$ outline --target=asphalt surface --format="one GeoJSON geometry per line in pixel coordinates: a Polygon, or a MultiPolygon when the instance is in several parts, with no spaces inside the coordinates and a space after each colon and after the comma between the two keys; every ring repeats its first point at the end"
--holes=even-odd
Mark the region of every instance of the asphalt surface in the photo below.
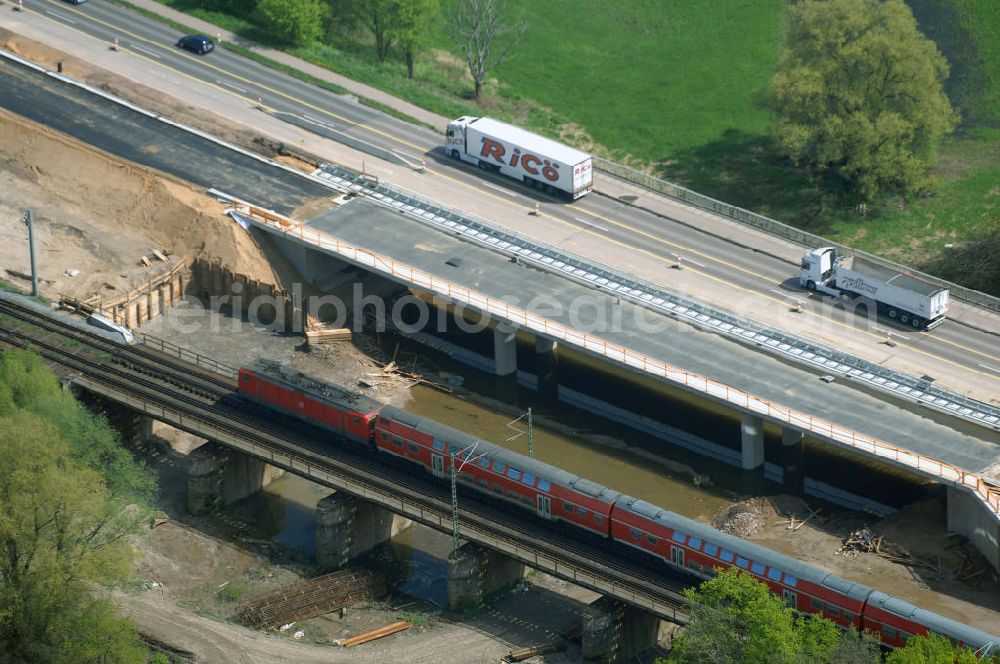
{"type": "Polygon", "coordinates": [[[956,427],[953,419],[918,408],[914,409],[844,382],[824,383],[817,372],[808,372],[709,332],[698,331],[685,324],[627,302],[616,303],[613,296],[522,264],[514,264],[501,254],[468,243],[362,199],[355,199],[308,222],[308,227],[382,255],[391,256],[408,265],[494,298],[523,305],[537,297],[538,307],[528,307],[533,313],[574,328],[591,331],[600,337],[671,364],[710,377],[782,405],[809,413],[823,413],[824,419],[900,447],[977,473],[1000,460],[1000,432],[983,432],[979,427],[956,427]],[[445,262],[458,256],[464,260],[456,267],[445,262]]]}
{"type": "Polygon", "coordinates": [[[273,168],[264,168],[260,161],[91,94],[86,91],[29,69],[5,61],[0,66],[0,107],[29,118],[110,153],[208,188],[214,187],[228,191],[249,185],[272,209],[286,214],[313,198],[331,195],[329,189],[295,174],[273,168]]]}
{"type": "MultiPolygon", "coordinates": [[[[774,300],[808,298],[810,308],[846,327],[870,329],[866,319],[847,320],[829,297],[809,296],[796,286],[797,257],[749,251],[723,237],[699,231],[696,219],[682,219],[680,211],[674,218],[623,205],[618,199],[592,194],[572,204],[559,204],[509,179],[449,161],[440,149],[441,137],[437,132],[403,122],[363,106],[348,97],[335,94],[219,48],[207,56],[195,56],[174,46],[181,34],[162,24],[102,0],[92,0],[79,7],[55,0],[39,0],[31,6],[42,15],[109,43],[117,36],[123,48],[133,50],[186,77],[196,79],[252,101],[262,100],[266,108],[280,115],[300,116],[299,126],[316,125],[320,134],[324,127],[348,135],[353,146],[368,144],[370,153],[383,157],[386,150],[410,160],[424,158],[451,182],[511,204],[519,211],[536,200],[543,203],[545,218],[670,262],[679,254],[689,258],[688,267],[716,283],[774,300]],[[485,181],[503,192],[495,194],[482,188],[485,181]]],[[[1000,328],[989,325],[970,326],[954,320],[929,333],[920,334],[898,328],[905,338],[902,342],[925,358],[968,373],[969,378],[986,386],[977,390],[979,398],[1000,392],[1000,328]]],[[[955,302],[952,307],[957,311],[968,305],[955,302]]],[[[253,191],[243,182],[239,191],[253,191]]],[[[880,321],[882,329],[894,324],[880,321]]]]}

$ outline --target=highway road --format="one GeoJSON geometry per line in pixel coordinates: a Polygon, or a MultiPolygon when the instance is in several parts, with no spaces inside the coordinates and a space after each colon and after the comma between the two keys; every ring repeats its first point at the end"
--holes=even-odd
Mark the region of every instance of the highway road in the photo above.
{"type": "MultiPolygon", "coordinates": [[[[119,38],[120,50],[116,71],[152,86],[156,84],[141,71],[160,70],[172,84],[160,85],[162,90],[231,118],[228,105],[262,104],[271,113],[296,115],[309,123],[319,123],[372,146],[372,155],[386,149],[411,160],[426,158],[429,172],[422,175],[392,170],[400,185],[459,209],[470,209],[490,221],[651,280],[673,290],[914,375],[929,375],[945,388],[1000,405],[1000,318],[953,300],[954,318],[927,334],[896,328],[893,347],[883,343],[889,323],[845,315],[832,299],[803,292],[794,284],[801,247],[597,174],[597,192],[571,204],[544,197],[514,181],[450,161],[440,149],[440,133],[404,122],[220,48],[203,58],[180,50],[174,45],[180,34],[170,27],[102,0],[75,7],[56,0],[30,0],[23,13],[3,12],[0,25],[35,38],[57,42],[60,49],[85,58],[119,38]],[[790,313],[791,305],[800,298],[806,302],[803,313],[790,313]],[[541,214],[531,217],[524,212],[538,202],[541,214]],[[683,270],[670,270],[682,255],[683,270]]],[[[252,198],[256,185],[248,181],[238,192],[252,198]]]]}

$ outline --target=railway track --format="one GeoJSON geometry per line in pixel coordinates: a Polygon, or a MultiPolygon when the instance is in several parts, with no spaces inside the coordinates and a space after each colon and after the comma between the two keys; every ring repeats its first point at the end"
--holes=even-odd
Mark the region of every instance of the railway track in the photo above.
{"type": "MultiPolygon", "coordinates": [[[[32,347],[50,361],[72,369],[112,389],[129,393],[161,408],[182,413],[187,420],[224,428],[250,444],[273,449],[351,483],[361,483],[395,499],[415,504],[438,520],[451,520],[451,502],[446,487],[430,479],[385,463],[383,458],[353,450],[346,444],[330,444],[331,434],[296,423],[294,428],[271,416],[266,420],[247,410],[247,404],[235,396],[235,380],[206,378],[192,365],[135,347],[119,344],[65,322],[53,320],[40,313],[2,301],[0,311],[38,329],[41,333],[10,329],[0,324],[0,341],[16,347],[32,347]],[[54,334],[66,337],[112,358],[89,357],[47,338],[54,334]]],[[[571,570],[578,570],[682,613],[685,603],[680,592],[693,581],[633,560],[622,546],[606,540],[573,538],[524,516],[511,514],[494,505],[463,494],[459,514],[464,528],[480,533],[484,539],[496,539],[529,549],[571,570]]],[[[562,577],[576,584],[580,581],[567,574],[562,577]]],[[[440,527],[429,518],[424,525],[440,527]]]]}

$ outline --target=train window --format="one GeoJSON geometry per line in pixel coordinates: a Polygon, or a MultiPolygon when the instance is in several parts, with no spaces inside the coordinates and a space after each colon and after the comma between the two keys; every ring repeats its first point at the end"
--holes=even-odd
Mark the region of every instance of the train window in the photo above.
{"type": "Polygon", "coordinates": [[[435,439],[433,442],[433,446],[434,450],[443,452],[445,449],[445,444],[441,441],[435,439]]]}
{"type": "Polygon", "coordinates": [[[585,508],[581,507],[578,510],[578,511],[580,518],[586,519],[588,515],[588,512],[585,508]]]}
{"type": "Polygon", "coordinates": [[[384,431],[380,431],[380,437],[383,442],[388,443],[390,440],[390,436],[388,432],[384,431]]]}
{"type": "Polygon", "coordinates": [[[831,605],[827,607],[827,611],[828,615],[832,618],[840,618],[840,609],[837,607],[831,605]]]}
{"type": "Polygon", "coordinates": [[[353,419],[352,420],[355,425],[361,425],[363,420],[359,417],[355,416],[351,418],[353,419]]]}
{"type": "Polygon", "coordinates": [[[538,489],[541,491],[548,492],[551,490],[551,486],[548,481],[539,479],[537,485],[538,489]]]}
{"type": "Polygon", "coordinates": [[[751,564],[751,572],[758,575],[763,576],[765,568],[762,564],[755,562],[751,564]]]}
{"type": "Polygon", "coordinates": [[[407,446],[410,452],[415,454],[420,452],[419,451],[419,447],[416,443],[410,442],[409,442],[407,446]]]}
{"type": "Polygon", "coordinates": [[[687,537],[684,533],[674,530],[672,537],[673,541],[683,544],[687,537]]]}
{"type": "Polygon", "coordinates": [[[882,632],[885,637],[891,639],[895,639],[897,635],[897,630],[887,624],[883,624],[882,628],[882,632]]]}
{"type": "MultiPolygon", "coordinates": [[[[899,633],[899,637],[902,642],[906,643],[913,635],[900,629],[899,633]]],[[[956,648],[959,644],[955,644],[956,648]]]]}
{"type": "Polygon", "coordinates": [[[844,619],[848,622],[853,623],[855,619],[855,615],[850,612],[845,610],[843,616],[844,614],[844,619]]]}
{"type": "Polygon", "coordinates": [[[810,597],[810,605],[814,611],[823,611],[825,604],[823,601],[813,597],[810,597]]]}
{"type": "Polygon", "coordinates": [[[248,374],[244,374],[243,373],[242,378],[245,381],[249,381],[250,379],[250,375],[248,374]]]}
{"type": "Polygon", "coordinates": [[[534,506],[534,502],[533,501],[530,497],[526,496],[522,496],[521,501],[525,504],[529,506],[534,506]]]}
{"type": "Polygon", "coordinates": [[[795,608],[797,607],[797,594],[786,589],[783,589],[782,594],[783,594],[783,598],[788,606],[795,608]]]}
{"type": "Polygon", "coordinates": [[[497,461],[493,461],[493,470],[498,473],[503,474],[506,468],[506,466],[502,463],[497,461]]]}
{"type": "Polygon", "coordinates": [[[657,543],[657,538],[649,534],[646,535],[646,540],[648,544],[655,546],[657,543]]]}
{"type": "Polygon", "coordinates": [[[482,487],[488,490],[489,488],[489,483],[486,479],[482,478],[478,478],[477,480],[477,484],[482,487]]]}
{"type": "Polygon", "coordinates": [[[705,543],[704,550],[706,554],[714,556],[717,555],[718,549],[717,545],[709,543],[705,543]]]}
{"type": "Polygon", "coordinates": [[[503,495],[503,489],[501,486],[497,485],[493,485],[492,489],[494,493],[495,493],[501,496],[503,495]]]}
{"type": "Polygon", "coordinates": [[[398,448],[402,448],[404,445],[405,441],[401,438],[397,436],[392,436],[392,444],[398,448]]]}
{"type": "Polygon", "coordinates": [[[596,524],[598,525],[602,525],[603,523],[604,518],[602,515],[598,514],[595,513],[594,518],[596,524]]]}
{"type": "Polygon", "coordinates": [[[701,538],[691,537],[687,545],[694,549],[700,549],[702,542],[701,538]]]}
{"type": "Polygon", "coordinates": [[[574,513],[575,511],[575,507],[571,503],[565,502],[564,501],[563,507],[565,512],[570,513],[574,513]]]}
{"type": "Polygon", "coordinates": [[[722,549],[719,556],[721,560],[727,562],[732,563],[734,558],[734,554],[732,552],[722,549]]]}
{"type": "Polygon", "coordinates": [[[743,569],[747,569],[749,565],[749,560],[741,556],[736,556],[736,564],[739,568],[743,569]]]}
{"type": "Polygon", "coordinates": [[[790,575],[786,574],[784,578],[784,583],[789,586],[794,587],[797,585],[797,577],[790,575]]]}
{"type": "Polygon", "coordinates": [[[534,486],[535,480],[535,476],[529,473],[524,473],[522,477],[522,483],[530,486],[534,486]]]}
{"type": "Polygon", "coordinates": [[[642,532],[635,528],[630,528],[629,535],[634,539],[638,541],[642,539],[642,532]]]}
{"type": "Polygon", "coordinates": [[[778,582],[780,582],[782,574],[781,570],[771,567],[767,573],[767,577],[771,580],[778,582]]]}
{"type": "Polygon", "coordinates": [[[521,474],[519,470],[512,468],[508,468],[507,472],[507,476],[515,481],[520,480],[521,474]]]}
{"type": "Polygon", "coordinates": [[[479,466],[485,469],[489,469],[489,458],[485,456],[480,456],[477,462],[479,466]]]}

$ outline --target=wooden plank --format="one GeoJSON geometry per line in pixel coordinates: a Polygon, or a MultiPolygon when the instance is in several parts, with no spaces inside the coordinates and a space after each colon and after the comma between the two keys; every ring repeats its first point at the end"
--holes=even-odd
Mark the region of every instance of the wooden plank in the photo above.
{"type": "Polygon", "coordinates": [[[411,628],[413,624],[405,621],[400,621],[375,630],[348,638],[341,642],[341,647],[352,647],[388,636],[411,628]]]}

